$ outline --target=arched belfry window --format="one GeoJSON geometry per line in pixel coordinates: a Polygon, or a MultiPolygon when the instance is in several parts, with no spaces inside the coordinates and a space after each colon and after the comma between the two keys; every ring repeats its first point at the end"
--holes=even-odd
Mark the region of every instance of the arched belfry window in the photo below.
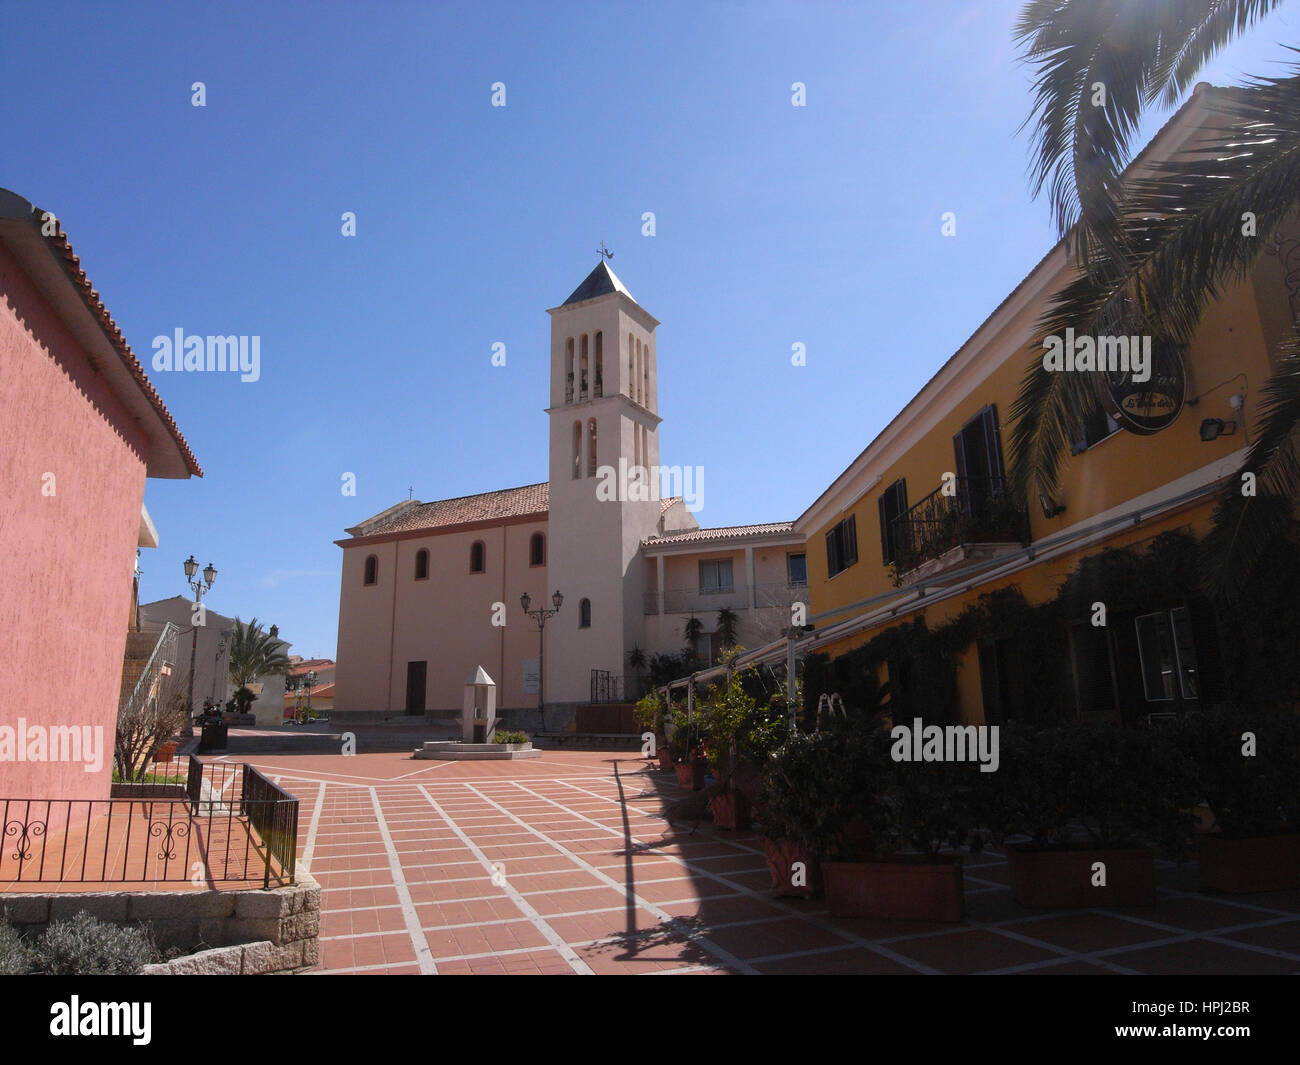
{"type": "Polygon", "coordinates": [[[540,566],[545,564],[545,537],[540,533],[534,533],[530,539],[530,566],[540,566]]]}
{"type": "Polygon", "coordinates": [[[429,553],[427,549],[421,549],[416,553],[415,564],[415,572],[414,576],[416,580],[424,580],[428,578],[428,573],[429,553]]]}
{"type": "Polygon", "coordinates": [[[594,338],[594,367],[593,398],[600,398],[603,394],[603,331],[596,331],[594,338]]]}
{"type": "Polygon", "coordinates": [[[597,424],[595,419],[589,419],[588,424],[588,476],[595,477],[597,474],[597,424]]]}
{"type": "Polygon", "coordinates": [[[589,395],[588,380],[589,367],[588,336],[584,333],[580,339],[579,399],[587,399],[589,395]]]}
{"type": "Polygon", "coordinates": [[[635,378],[634,353],[634,346],[635,342],[633,332],[628,332],[628,365],[627,388],[627,394],[630,398],[634,398],[635,378]]]}
{"type": "Polygon", "coordinates": [[[579,611],[579,628],[591,628],[591,604],[589,599],[584,598],[580,600],[579,611]]]}
{"type": "Polygon", "coordinates": [[[582,475],[582,426],[580,421],[574,421],[573,427],[572,441],[573,445],[572,468],[572,479],[579,479],[582,475]]]}
{"type": "Polygon", "coordinates": [[[574,349],[574,337],[567,338],[566,352],[565,403],[572,403],[574,399],[574,374],[575,370],[574,349]]]}
{"type": "Polygon", "coordinates": [[[371,555],[366,558],[364,570],[364,585],[375,585],[377,581],[378,560],[376,555],[371,555]]]}
{"type": "Polygon", "coordinates": [[[643,364],[642,397],[642,404],[649,409],[650,403],[649,373],[651,357],[649,344],[645,345],[643,364]]]}
{"type": "Polygon", "coordinates": [[[485,544],[481,541],[475,541],[471,547],[470,564],[470,573],[485,573],[485,544]]]}
{"type": "Polygon", "coordinates": [[[634,383],[634,398],[639,403],[643,402],[643,395],[641,390],[643,358],[642,345],[639,339],[636,342],[636,375],[634,383]]]}

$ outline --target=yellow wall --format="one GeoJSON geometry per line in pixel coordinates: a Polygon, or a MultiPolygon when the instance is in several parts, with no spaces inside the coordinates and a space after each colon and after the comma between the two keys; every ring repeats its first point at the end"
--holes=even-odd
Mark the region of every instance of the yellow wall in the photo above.
{"type": "MultiPolygon", "coordinates": [[[[1261,325],[1261,307],[1267,320],[1286,296],[1274,263],[1262,263],[1252,279],[1230,288],[1208,311],[1185,357],[1188,402],[1173,425],[1150,437],[1121,430],[1077,456],[1067,456],[1055,500],[1067,507],[1057,518],[1047,519],[1035,498],[1028,507],[1032,540],[1038,541],[1232,454],[1249,443],[1241,421],[1252,434],[1260,424],[1260,389],[1272,370],[1267,347],[1277,330],[1271,321],[1261,325]],[[1199,423],[1210,416],[1238,422],[1237,433],[1206,444],[1199,439],[1199,423]],[[1244,410],[1233,412],[1228,397],[1244,392],[1244,410]]],[[[946,413],[894,462],[880,470],[880,480],[845,512],[827,514],[808,531],[807,552],[812,615],[832,615],[817,622],[821,628],[864,612],[850,604],[895,590],[889,568],[882,562],[878,499],[898,478],[906,478],[909,508],[939,486],[945,472],[956,472],[952,437],[986,405],[996,404],[1004,462],[1010,464],[1011,410],[1030,358],[1041,359],[1041,352],[1029,355],[1026,346],[1045,303],[1040,299],[1011,315],[990,341],[1008,353],[976,382],[956,387],[939,401],[946,413]],[[859,561],[833,577],[827,577],[826,533],[849,513],[855,515],[859,561]]],[[[1075,553],[983,586],[919,612],[933,627],[959,612],[975,598],[999,586],[1016,585],[1031,603],[1053,598],[1063,578],[1077,566],[1081,553],[1075,553]]],[[[1207,500],[1139,526],[1124,528],[1089,552],[1139,542],[1167,528],[1186,528],[1200,536],[1208,529],[1213,500],[1207,500]]],[[[957,665],[961,720],[982,721],[978,657],[972,647],[957,665]]],[[[893,620],[821,648],[833,657],[860,645],[897,620],[893,620]]],[[[836,487],[840,498],[851,499],[867,485],[865,469],[856,483],[836,487]]],[[[929,417],[920,409],[914,417],[929,417]]]]}

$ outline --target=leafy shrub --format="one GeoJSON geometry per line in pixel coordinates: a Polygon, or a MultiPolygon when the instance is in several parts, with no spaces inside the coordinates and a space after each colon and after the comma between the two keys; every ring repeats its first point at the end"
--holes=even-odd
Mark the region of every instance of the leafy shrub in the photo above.
{"type": "Polygon", "coordinates": [[[973,782],[976,814],[998,841],[1010,834],[1026,833],[1035,847],[1066,846],[1080,841],[1081,832],[1095,848],[1123,847],[1151,843],[1179,852],[1189,839],[1195,793],[1193,769],[1166,730],[1151,731],[1085,724],[1073,724],[1035,731],[1004,726],[1000,734],[1000,769],[973,782]]]}
{"type": "Polygon", "coordinates": [[[28,973],[31,967],[30,950],[28,944],[17,930],[5,918],[0,920],[0,975],[16,975],[28,973]]]}
{"type": "Polygon", "coordinates": [[[1291,831],[1300,830],[1300,798],[1295,781],[1300,780],[1300,719],[1291,711],[1225,709],[1186,715],[1172,729],[1171,740],[1193,766],[1196,800],[1205,802],[1213,813],[1216,827],[1229,839],[1270,835],[1284,826],[1291,831]],[[1246,754],[1247,732],[1254,735],[1254,754],[1246,754]]]}
{"type": "Polygon", "coordinates": [[[34,942],[14,941],[18,935],[6,924],[0,927],[9,930],[0,939],[0,958],[22,959],[25,967],[22,972],[52,975],[127,975],[137,973],[143,966],[158,961],[161,957],[148,930],[142,926],[124,927],[102,921],[83,911],[69,919],[52,923],[34,942]]]}
{"type": "Polygon", "coordinates": [[[643,730],[653,731],[656,735],[663,735],[665,706],[657,690],[652,690],[642,697],[635,705],[635,715],[638,726],[643,730]]]}
{"type": "Polygon", "coordinates": [[[56,975],[119,975],[136,973],[145,965],[157,959],[158,955],[148,931],[142,927],[128,928],[104,922],[83,912],[68,920],[52,923],[32,947],[32,967],[34,972],[56,975]]]}
{"type": "Polygon", "coordinates": [[[524,732],[520,731],[504,730],[498,729],[495,733],[495,742],[502,744],[518,744],[528,742],[528,737],[524,732]]]}

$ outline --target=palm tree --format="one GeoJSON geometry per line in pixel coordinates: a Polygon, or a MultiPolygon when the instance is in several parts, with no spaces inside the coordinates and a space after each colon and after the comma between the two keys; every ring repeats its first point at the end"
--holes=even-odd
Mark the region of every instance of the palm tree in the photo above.
{"type": "Polygon", "coordinates": [[[289,667],[289,661],[283,652],[284,644],[263,630],[255,617],[246,625],[236,618],[230,641],[229,662],[229,676],[237,690],[244,690],[260,676],[284,674],[289,667]]]}
{"type": "Polygon", "coordinates": [[[737,640],[737,630],[739,623],[739,618],[735,611],[729,608],[724,608],[718,612],[718,631],[720,645],[725,649],[735,647],[737,640]]]}
{"type": "MultiPolygon", "coordinates": [[[[1270,236],[1292,213],[1300,183],[1300,64],[1285,77],[1260,79],[1224,95],[1219,126],[1193,149],[1152,167],[1150,178],[1119,183],[1130,156],[1130,142],[1144,108],[1177,100],[1207,59],[1236,34],[1277,5],[1280,0],[1032,0],[1024,8],[1015,33],[1036,70],[1034,195],[1049,186],[1054,217],[1082,273],[1056,296],[1038,324],[1034,353],[1013,408],[1012,479],[1023,496],[1051,495],[1076,427],[1096,412],[1099,400],[1087,375],[1049,372],[1041,366],[1042,339],[1072,328],[1080,335],[1103,332],[1151,334],[1155,346],[1188,344],[1209,301],[1228,283],[1245,277],[1270,236]],[[1247,211],[1257,220],[1255,234],[1244,234],[1241,219],[1247,211]],[[1094,107],[1098,85],[1105,103],[1094,107]]],[[[1244,569],[1290,516],[1268,497],[1293,500],[1300,485],[1292,433],[1300,421],[1300,348],[1293,343],[1277,354],[1276,372],[1267,384],[1262,427],[1241,471],[1256,474],[1259,496],[1243,496],[1238,480],[1226,485],[1212,536],[1219,587],[1228,583],[1229,564],[1244,569]]]]}

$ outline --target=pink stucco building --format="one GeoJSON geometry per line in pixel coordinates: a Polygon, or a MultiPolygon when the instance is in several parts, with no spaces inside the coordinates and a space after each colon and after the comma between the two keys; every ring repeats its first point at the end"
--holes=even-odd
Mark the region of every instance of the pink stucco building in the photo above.
{"type": "Polygon", "coordinates": [[[111,778],[113,741],[127,636],[133,610],[133,571],[137,546],[157,544],[143,502],[146,477],[181,478],[203,475],[194,455],[89,281],[57,220],[16,194],[0,188],[0,506],[0,677],[0,794],[6,797],[108,798],[111,778]]]}

